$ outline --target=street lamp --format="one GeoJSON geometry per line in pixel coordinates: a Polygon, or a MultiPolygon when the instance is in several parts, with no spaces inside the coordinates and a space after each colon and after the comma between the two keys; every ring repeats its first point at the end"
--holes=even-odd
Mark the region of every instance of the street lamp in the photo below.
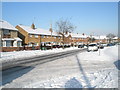
{"type": "Polygon", "coordinates": [[[42,45],[41,40],[42,36],[40,34],[40,50],[42,50],[42,45]]]}
{"type": "Polygon", "coordinates": [[[99,49],[98,47],[99,51],[99,57],[100,55],[100,34],[99,37],[99,49]]]}

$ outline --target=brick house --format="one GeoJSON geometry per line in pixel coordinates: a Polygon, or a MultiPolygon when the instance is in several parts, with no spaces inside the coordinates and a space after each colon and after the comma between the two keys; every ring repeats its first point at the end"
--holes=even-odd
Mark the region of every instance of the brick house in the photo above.
{"type": "MultiPolygon", "coordinates": [[[[92,35],[94,36],[82,34],[74,33],[69,33],[69,35],[66,35],[67,37],[66,41],[69,41],[69,43],[75,45],[84,44],[88,44],[93,42],[96,43],[100,43],[98,42],[104,43],[108,43],[108,38],[104,35],[98,36],[92,35]],[[94,41],[91,41],[90,38],[94,38],[94,41]]],[[[114,41],[117,40],[115,37],[114,41]]]]}
{"type": "Polygon", "coordinates": [[[118,37],[117,36],[113,38],[112,41],[113,42],[120,42],[118,37]]]}
{"type": "Polygon", "coordinates": [[[89,36],[87,35],[80,34],[76,33],[78,34],[74,33],[69,33],[65,35],[65,44],[68,44],[73,46],[73,45],[77,46],[75,45],[84,44],[88,44],[89,36]]]}
{"type": "Polygon", "coordinates": [[[22,41],[18,36],[18,30],[16,28],[6,21],[2,20],[0,20],[0,31],[1,41],[1,45],[3,48],[6,47],[21,47],[21,43],[22,41]]]}
{"type": "Polygon", "coordinates": [[[35,26],[33,23],[30,28],[30,26],[20,25],[22,24],[16,26],[16,27],[19,31],[18,37],[19,36],[23,41],[23,45],[25,45],[32,46],[32,45],[36,46],[40,46],[40,44],[52,44],[52,45],[56,44],[60,44],[61,40],[60,34],[59,36],[56,32],[52,31],[52,33],[50,30],[46,30],[39,28],[35,28],[35,26]]]}
{"type": "Polygon", "coordinates": [[[103,43],[108,43],[108,38],[104,35],[100,35],[102,36],[90,36],[96,40],[93,42],[100,43],[98,42],[103,43]]]}
{"type": "Polygon", "coordinates": [[[73,43],[75,45],[83,44],[87,44],[88,42],[89,36],[88,35],[80,34],[76,33],[78,34],[72,33],[71,34],[72,39],[71,43],[73,43]]]}

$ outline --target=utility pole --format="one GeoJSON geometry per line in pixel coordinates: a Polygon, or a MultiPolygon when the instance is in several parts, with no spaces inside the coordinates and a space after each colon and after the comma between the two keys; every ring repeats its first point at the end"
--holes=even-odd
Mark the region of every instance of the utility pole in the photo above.
{"type": "MultiPolygon", "coordinates": [[[[50,25],[50,29],[49,30],[51,33],[51,41],[52,39],[52,31],[53,33],[52,26],[52,22],[50,25]]],[[[52,48],[52,41],[51,43],[51,50],[52,48]]]]}
{"type": "Polygon", "coordinates": [[[42,50],[42,46],[41,39],[41,34],[40,36],[40,50],[42,50]]]}
{"type": "Polygon", "coordinates": [[[99,51],[99,57],[100,55],[100,34],[99,37],[99,49],[98,47],[99,51]]]}

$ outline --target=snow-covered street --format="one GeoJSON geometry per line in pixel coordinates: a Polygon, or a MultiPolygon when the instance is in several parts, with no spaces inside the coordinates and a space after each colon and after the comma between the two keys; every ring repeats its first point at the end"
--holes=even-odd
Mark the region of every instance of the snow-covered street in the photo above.
{"type": "Polygon", "coordinates": [[[22,59],[30,58],[31,57],[35,57],[43,55],[55,54],[56,53],[68,51],[78,49],[80,48],[75,47],[71,47],[69,48],[64,49],[60,48],[56,48],[51,50],[35,50],[21,51],[7,52],[1,52],[1,55],[0,62],[5,62],[14,61],[22,59]]]}
{"type": "Polygon", "coordinates": [[[22,66],[20,67],[25,67],[25,69],[23,69],[10,75],[10,77],[3,77],[3,83],[2,89],[3,88],[92,88],[90,87],[97,88],[118,88],[118,70],[119,68],[117,64],[119,62],[118,55],[118,46],[114,46],[110,47],[105,47],[104,49],[100,49],[100,54],[99,56],[99,51],[95,52],[90,52],[84,51],[86,52],[79,53],[76,55],[71,56],[64,58],[59,59],[54,61],[49,62],[35,66],[22,66]],[[10,82],[8,83],[4,83],[7,81],[4,81],[4,80],[8,80],[10,82]]]}

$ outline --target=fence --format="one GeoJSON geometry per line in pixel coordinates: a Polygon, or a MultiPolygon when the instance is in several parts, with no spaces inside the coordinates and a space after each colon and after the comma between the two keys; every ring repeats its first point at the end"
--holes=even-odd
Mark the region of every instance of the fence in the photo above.
{"type": "Polygon", "coordinates": [[[2,52],[7,52],[16,51],[29,50],[39,50],[40,48],[40,46],[30,47],[26,46],[28,47],[24,46],[22,47],[2,47],[2,52]]]}
{"type": "MultiPolygon", "coordinates": [[[[17,51],[30,50],[46,50],[54,48],[63,48],[63,46],[61,45],[53,45],[52,47],[50,46],[40,46],[42,47],[38,46],[30,46],[16,47],[2,47],[2,52],[6,52],[17,51]]],[[[65,48],[67,48],[72,47],[70,45],[66,46],[65,44],[64,47],[65,48]]]]}

